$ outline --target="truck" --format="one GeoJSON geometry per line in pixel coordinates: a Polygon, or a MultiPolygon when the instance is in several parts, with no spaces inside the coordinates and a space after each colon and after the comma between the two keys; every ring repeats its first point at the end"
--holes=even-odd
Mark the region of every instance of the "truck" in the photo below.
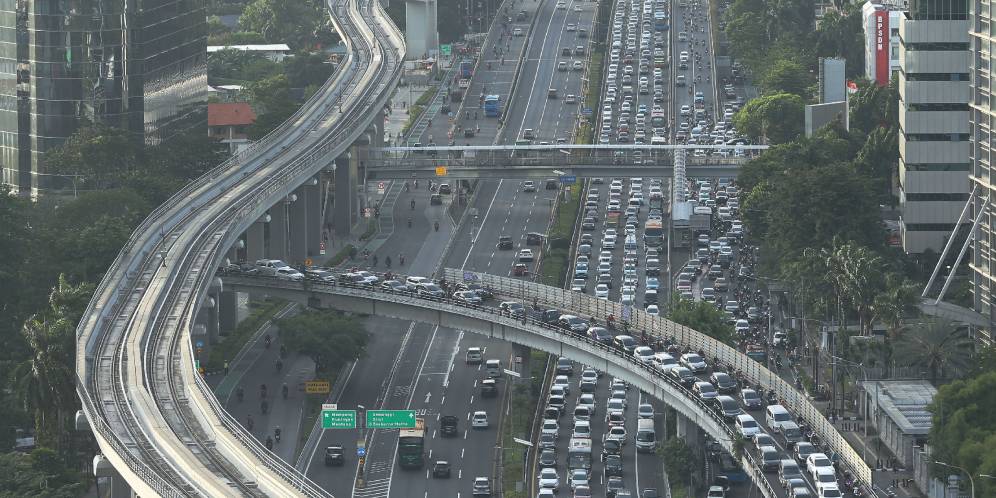
{"type": "Polygon", "coordinates": [[[590,470],[592,465],[592,446],[591,439],[585,438],[572,438],[569,442],[568,469],[583,469],[590,470]]]}
{"type": "Polygon", "coordinates": [[[471,61],[462,61],[460,64],[460,77],[463,79],[468,79],[472,76],[473,72],[473,66],[471,61]]]}
{"type": "Polygon", "coordinates": [[[648,219],[645,224],[644,231],[644,242],[646,246],[651,247],[661,246],[664,241],[664,233],[662,221],[659,219],[648,219]]]}
{"type": "Polygon", "coordinates": [[[484,100],[484,106],[485,116],[490,117],[499,117],[501,110],[500,99],[500,95],[487,95],[484,100]]]}
{"type": "Polygon", "coordinates": [[[694,208],[689,220],[690,228],[694,234],[711,233],[711,220],[712,212],[711,208],[703,206],[699,206],[694,208]]]}
{"type": "Polygon", "coordinates": [[[423,418],[416,418],[415,428],[409,429],[401,429],[399,434],[398,443],[398,462],[402,469],[420,469],[424,466],[425,456],[424,446],[425,444],[425,422],[423,418]]]}
{"type": "Polygon", "coordinates": [[[607,212],[605,220],[605,228],[618,228],[619,224],[618,223],[620,216],[620,212],[607,212]]]}
{"type": "Polygon", "coordinates": [[[458,87],[450,90],[449,94],[449,98],[451,102],[457,103],[462,102],[466,90],[462,87],[458,87]]]}
{"type": "Polygon", "coordinates": [[[686,201],[684,202],[677,202],[672,205],[672,221],[673,243],[674,247],[690,247],[691,243],[691,234],[690,219],[692,208],[690,203],[686,201]]]}

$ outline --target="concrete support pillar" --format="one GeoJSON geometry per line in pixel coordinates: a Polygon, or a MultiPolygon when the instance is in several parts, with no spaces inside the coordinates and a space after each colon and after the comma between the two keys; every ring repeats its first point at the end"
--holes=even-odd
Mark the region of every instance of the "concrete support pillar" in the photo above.
{"type": "Polygon", "coordinates": [[[296,199],[290,206],[290,260],[295,263],[300,263],[308,259],[317,260],[319,243],[321,239],[321,224],[320,193],[317,179],[311,179],[295,191],[296,199]]]}
{"type": "Polygon", "coordinates": [[[695,427],[688,417],[677,411],[676,416],[676,437],[683,438],[687,438],[689,432],[694,430],[695,427]]]}
{"type": "Polygon", "coordinates": [[[332,211],[332,221],[336,237],[345,237],[349,235],[356,216],[355,187],[355,177],[350,166],[350,156],[347,154],[335,159],[334,180],[335,184],[334,193],[334,205],[332,211]]]}
{"type": "Polygon", "coordinates": [[[246,232],[246,260],[250,265],[257,260],[265,258],[265,228],[270,218],[265,214],[261,219],[252,224],[246,232]]]}
{"type": "Polygon", "coordinates": [[[268,259],[275,259],[286,260],[288,256],[289,237],[288,208],[286,200],[281,200],[269,209],[270,218],[268,240],[268,245],[266,253],[268,259]]]}
{"type": "Polygon", "coordinates": [[[93,459],[93,471],[94,475],[97,479],[97,484],[101,491],[100,496],[105,496],[111,498],[131,498],[133,494],[131,488],[125,480],[102,454],[96,454],[93,459]]]}
{"type": "Polygon", "coordinates": [[[231,264],[238,264],[245,261],[244,251],[245,245],[244,235],[243,237],[241,237],[231,246],[226,254],[227,261],[231,264]]]}
{"type": "Polygon", "coordinates": [[[226,291],[223,288],[218,297],[219,334],[223,336],[233,331],[238,323],[238,292],[226,291]]]}

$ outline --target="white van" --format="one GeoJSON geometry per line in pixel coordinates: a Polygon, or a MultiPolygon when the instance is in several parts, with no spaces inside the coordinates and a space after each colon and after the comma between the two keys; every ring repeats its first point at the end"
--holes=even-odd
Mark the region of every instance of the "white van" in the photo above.
{"type": "Polygon", "coordinates": [[[626,236],[624,246],[624,250],[630,250],[635,251],[638,249],[636,236],[632,234],[626,236]]]}
{"type": "Polygon", "coordinates": [[[637,451],[642,452],[653,452],[656,446],[656,441],[654,423],[653,419],[639,419],[638,424],[637,433],[635,438],[637,451]]]}
{"type": "Polygon", "coordinates": [[[490,359],[486,361],[486,373],[489,378],[496,378],[500,376],[502,372],[501,362],[497,359],[490,359]]]}
{"type": "Polygon", "coordinates": [[[774,404],[776,405],[771,405],[766,408],[766,423],[772,432],[779,432],[783,423],[792,422],[792,415],[782,405],[774,404]]]}

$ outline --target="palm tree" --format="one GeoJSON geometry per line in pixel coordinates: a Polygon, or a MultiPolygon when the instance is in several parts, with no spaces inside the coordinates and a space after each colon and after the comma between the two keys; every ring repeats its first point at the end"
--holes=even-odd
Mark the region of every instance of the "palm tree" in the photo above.
{"type": "Polygon", "coordinates": [[[969,369],[974,344],[966,326],[940,318],[930,318],[904,330],[895,342],[896,357],[907,358],[903,363],[909,366],[922,367],[928,371],[931,382],[936,384],[938,379],[951,377],[969,369]]]}
{"type": "Polygon", "coordinates": [[[914,310],[918,300],[918,290],[915,283],[901,275],[896,273],[891,273],[886,276],[885,283],[885,289],[875,297],[872,306],[874,318],[882,321],[888,326],[888,337],[894,339],[898,336],[904,317],[914,310]]]}
{"type": "Polygon", "coordinates": [[[49,309],[32,316],[23,324],[22,333],[33,355],[18,367],[15,374],[18,379],[18,392],[26,410],[34,412],[37,437],[40,445],[58,448],[70,415],[76,410],[78,403],[75,388],[75,329],[93,289],[91,284],[72,285],[68,283],[64,275],[60,275],[58,283],[49,296],[49,309]]]}

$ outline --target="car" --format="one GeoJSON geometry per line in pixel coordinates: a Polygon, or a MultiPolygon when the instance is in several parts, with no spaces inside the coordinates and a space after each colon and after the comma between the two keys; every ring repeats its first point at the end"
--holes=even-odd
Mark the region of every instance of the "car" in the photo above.
{"type": "Polygon", "coordinates": [[[528,180],[523,182],[522,186],[523,188],[523,192],[536,192],[537,188],[535,182],[528,180]]]}
{"type": "Polygon", "coordinates": [[[595,399],[593,393],[582,393],[579,397],[577,404],[577,406],[584,406],[589,408],[590,414],[594,415],[596,411],[596,404],[595,399]]]}
{"type": "Polygon", "coordinates": [[[692,390],[700,399],[707,401],[716,398],[718,394],[715,388],[710,382],[700,381],[694,383],[692,390]]]}
{"type": "Polygon", "coordinates": [[[654,356],[655,353],[653,349],[647,346],[639,346],[633,349],[633,356],[643,363],[646,364],[652,364],[654,356]]]}
{"type": "Polygon", "coordinates": [[[565,315],[560,316],[557,322],[560,327],[569,330],[574,333],[583,334],[588,330],[588,323],[579,317],[572,315],[565,315]]]}
{"type": "Polygon", "coordinates": [[[714,372],[710,377],[710,381],[717,389],[721,393],[727,394],[734,393],[737,388],[737,383],[730,375],[724,372],[714,372]]]}
{"type": "Polygon", "coordinates": [[[617,454],[610,454],[605,457],[604,462],[604,471],[606,477],[613,476],[622,476],[624,472],[623,462],[621,456],[617,454]]]}
{"type": "Polygon", "coordinates": [[[793,450],[795,458],[801,463],[805,463],[809,455],[819,452],[814,445],[808,442],[797,442],[794,447],[793,450]]]}
{"type": "Polygon", "coordinates": [[[574,493],[573,498],[589,498],[593,497],[591,489],[589,485],[579,485],[574,488],[574,493]]]}
{"type": "Polygon", "coordinates": [[[582,468],[570,469],[569,482],[571,488],[576,490],[580,486],[588,486],[589,482],[589,475],[588,470],[582,468]]]}
{"type": "Polygon", "coordinates": [[[597,384],[597,373],[593,370],[589,369],[585,369],[582,373],[579,382],[579,387],[584,393],[584,384],[597,384]]]}
{"type": "Polygon", "coordinates": [[[458,291],[453,293],[454,300],[473,305],[480,304],[482,301],[481,297],[475,292],[471,291],[458,291]]]}
{"type": "Polygon", "coordinates": [[[748,414],[743,414],[736,416],[735,423],[736,429],[741,436],[746,439],[751,439],[755,436],[761,433],[760,427],[754,418],[748,414]]]}
{"type": "Polygon", "coordinates": [[[740,393],[740,397],[745,409],[749,411],[763,408],[764,403],[760,395],[754,389],[742,389],[740,393]]]}
{"type": "Polygon", "coordinates": [[[531,249],[521,249],[518,254],[518,262],[531,262],[535,259],[531,249]]]}
{"type": "Polygon", "coordinates": [[[603,443],[608,440],[615,440],[619,442],[623,445],[627,444],[626,443],[626,432],[625,428],[621,425],[616,425],[610,427],[607,432],[603,434],[603,443]]]}
{"type": "Polygon", "coordinates": [[[444,460],[438,460],[433,464],[432,473],[433,478],[449,478],[451,474],[451,466],[449,462],[444,460]]]}
{"type": "Polygon", "coordinates": [[[773,438],[768,434],[761,432],[753,437],[754,444],[758,447],[769,446],[775,447],[775,442],[773,438]]]}
{"type": "Polygon", "coordinates": [[[780,462],[779,467],[779,479],[783,487],[787,489],[791,489],[795,487],[791,481],[795,479],[802,480],[804,488],[805,486],[805,482],[799,466],[794,459],[785,459],[780,462]]]}
{"type": "Polygon", "coordinates": [[[613,342],[613,337],[611,333],[606,329],[602,327],[590,327],[587,332],[590,338],[596,341],[606,345],[611,345],[613,342]]]}
{"type": "Polygon", "coordinates": [[[506,301],[499,304],[499,309],[513,317],[520,317],[525,314],[526,310],[524,305],[521,303],[513,301],[506,301]]]}
{"type": "Polygon", "coordinates": [[[559,425],[556,419],[547,419],[542,421],[541,432],[543,434],[551,434],[556,437],[559,433],[559,425]]]}
{"type": "Polygon", "coordinates": [[[591,429],[590,422],[586,420],[579,420],[574,422],[574,428],[571,435],[571,439],[591,439],[591,429]]]}
{"type": "Polygon", "coordinates": [[[521,28],[514,28],[512,32],[513,36],[519,37],[524,36],[524,32],[523,31],[521,28]]]}
{"type": "Polygon", "coordinates": [[[491,496],[491,492],[490,479],[486,477],[475,477],[472,486],[472,496],[491,496]]]}
{"type": "Polygon", "coordinates": [[[442,415],[439,420],[440,426],[440,434],[445,437],[454,437],[458,435],[458,417],[451,415],[442,415]]]}
{"type": "Polygon", "coordinates": [[[557,457],[556,452],[554,448],[548,448],[542,450],[540,454],[539,460],[539,464],[541,468],[550,467],[557,467],[557,457]]]}
{"type": "Polygon", "coordinates": [[[661,314],[660,313],[658,305],[654,304],[650,304],[646,309],[646,313],[650,316],[658,316],[661,314]]]}
{"type": "MultiPolygon", "coordinates": [[[[569,395],[569,385],[570,381],[567,375],[556,375],[553,381],[553,387],[559,387],[563,389],[565,395],[569,395]]],[[[563,358],[565,360],[570,361],[569,359],[563,358]]],[[[559,359],[558,361],[558,368],[559,366],[559,359]]]]}
{"type": "Polygon", "coordinates": [[[773,446],[761,446],[758,450],[759,454],[759,458],[758,458],[760,466],[763,472],[772,472],[777,471],[779,463],[782,460],[780,452],[773,446]]]}
{"type": "Polygon", "coordinates": [[[466,364],[481,364],[483,361],[483,350],[479,347],[468,347],[465,358],[466,364]]]}
{"type": "Polygon", "coordinates": [[[540,488],[551,489],[555,491],[559,490],[560,485],[559,476],[555,468],[548,468],[550,467],[541,469],[538,479],[540,488]]]}
{"type": "Polygon", "coordinates": [[[639,418],[644,419],[653,419],[655,415],[654,409],[652,405],[647,403],[641,403],[638,407],[637,412],[639,418]]]}
{"type": "Polygon", "coordinates": [[[391,292],[407,292],[408,290],[407,286],[401,281],[391,279],[393,280],[388,280],[381,283],[380,287],[384,290],[391,292]]]}
{"type": "Polygon", "coordinates": [[[730,421],[734,420],[734,418],[743,413],[743,411],[737,401],[733,397],[726,395],[720,395],[713,399],[715,411],[726,420],[730,421]]]}
{"type": "Polygon", "coordinates": [[[471,424],[472,428],[477,429],[487,429],[489,426],[488,416],[486,411],[475,411],[472,416],[472,420],[471,424]]]}
{"type": "Polygon", "coordinates": [[[539,440],[539,446],[544,449],[551,448],[555,448],[556,446],[557,438],[552,435],[546,434],[541,434],[539,440]]]}
{"type": "Polygon", "coordinates": [[[640,493],[640,498],[659,498],[660,496],[656,488],[646,488],[640,493]]]}
{"type": "Polygon", "coordinates": [[[836,474],[832,467],[831,468],[821,467],[817,467],[813,473],[812,476],[814,484],[818,491],[826,487],[839,488],[837,481],[836,474]]]}
{"type": "Polygon", "coordinates": [[[333,445],[326,448],[324,460],[326,466],[343,466],[345,462],[345,455],[343,447],[339,445],[333,445]]]}
{"type": "Polygon", "coordinates": [[[726,498],[725,489],[721,486],[710,486],[707,494],[707,498],[726,498]]]}
{"type": "Polygon", "coordinates": [[[807,472],[815,479],[817,469],[828,468],[832,471],[833,467],[831,460],[823,453],[811,453],[806,459],[806,464],[807,472]]]}
{"type": "Polygon", "coordinates": [[[707,369],[707,365],[704,359],[695,353],[686,353],[681,356],[679,363],[690,370],[694,373],[704,373],[707,369]]]}
{"type": "Polygon", "coordinates": [[[690,388],[699,379],[688,368],[679,366],[670,369],[668,372],[675,380],[687,388],[690,388]]]}
{"type": "Polygon", "coordinates": [[[624,489],[624,485],[622,479],[618,476],[612,476],[607,479],[606,484],[606,498],[615,498],[619,492],[624,489]]]}

